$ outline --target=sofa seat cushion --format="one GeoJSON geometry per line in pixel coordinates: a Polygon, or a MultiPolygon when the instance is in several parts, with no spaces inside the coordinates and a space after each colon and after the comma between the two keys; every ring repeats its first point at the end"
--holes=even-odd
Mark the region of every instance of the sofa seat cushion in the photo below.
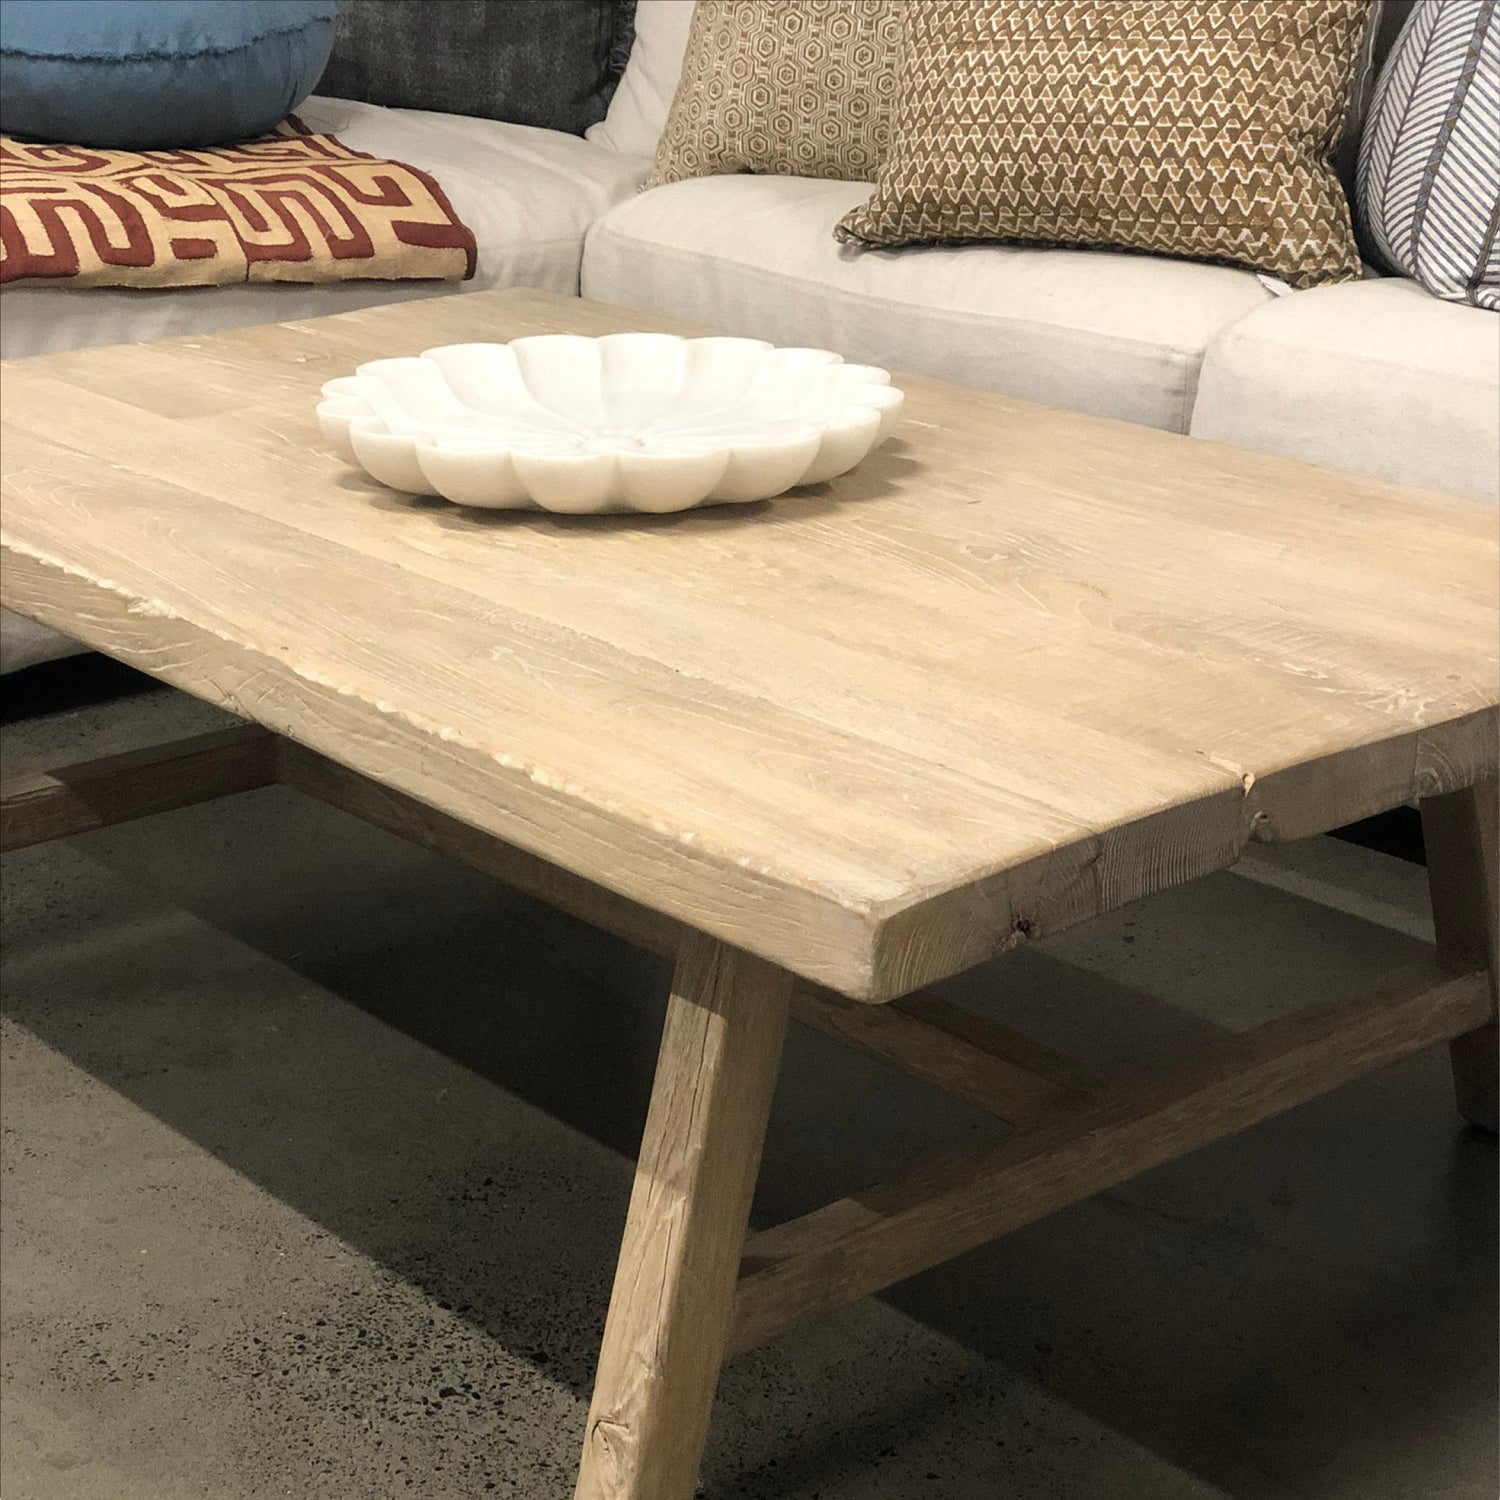
{"type": "Polygon", "coordinates": [[[478,242],[477,274],[469,282],[354,282],[331,285],[263,284],[165,290],[14,288],[3,293],[0,354],[8,358],[89,346],[211,332],[268,322],[300,319],[412,298],[520,285],[576,294],[584,235],[591,222],[613,203],[634,192],[650,166],[649,158],[628,157],[560,132],[472,118],[393,109],[345,100],[312,98],[298,115],[314,131],[335,133],[350,148],[422,168],[434,177],[478,242]]]}
{"type": "Polygon", "coordinates": [[[311,129],[335,133],[351,147],[421,167],[436,177],[460,217],[475,232],[479,246],[479,272],[465,291],[520,285],[576,294],[583,241],[590,224],[613,204],[634,193],[650,168],[650,159],[619,155],[576,136],[552,130],[447,114],[384,107],[322,97],[310,101],[298,114],[311,129]]]}
{"type": "Polygon", "coordinates": [[[1500,500],[1500,317],[1484,310],[1439,301],[1412,282],[1392,277],[1306,291],[1279,300],[1223,331],[1209,347],[1191,424],[1192,434],[1373,475],[1392,482],[1441,489],[1493,502],[1500,500]]]}
{"type": "Polygon", "coordinates": [[[833,241],[833,224],[871,191],[865,184],[798,178],[731,176],[677,182],[628,199],[612,209],[589,231],[581,287],[590,298],[676,314],[728,333],[835,349],[849,358],[944,378],[1058,407],[1185,431],[1204,349],[1217,331],[1270,300],[1271,294],[1251,272],[1136,255],[989,245],[850,252],[833,241]]]}

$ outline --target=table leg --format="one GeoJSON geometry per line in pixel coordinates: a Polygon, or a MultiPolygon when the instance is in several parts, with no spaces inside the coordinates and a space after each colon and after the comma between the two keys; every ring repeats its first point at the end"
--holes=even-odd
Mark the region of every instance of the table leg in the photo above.
{"type": "Polygon", "coordinates": [[[742,1248],[789,1011],[792,976],[772,965],[694,932],[682,940],[597,1373],[574,1500],[689,1500],[693,1496],[714,1393],[725,1349],[742,1248]]]}
{"type": "MultiPolygon", "coordinates": [[[[1500,961],[1497,957],[1497,930],[1500,926],[1500,882],[1497,878],[1497,820],[1497,780],[1491,776],[1467,790],[1423,800],[1421,812],[1439,956],[1463,968],[1489,968],[1492,1001],[1496,995],[1500,961]]],[[[1492,1133],[1497,1131],[1497,1029],[1493,1018],[1488,1025],[1459,1037],[1450,1044],[1458,1109],[1468,1121],[1492,1133]]]]}

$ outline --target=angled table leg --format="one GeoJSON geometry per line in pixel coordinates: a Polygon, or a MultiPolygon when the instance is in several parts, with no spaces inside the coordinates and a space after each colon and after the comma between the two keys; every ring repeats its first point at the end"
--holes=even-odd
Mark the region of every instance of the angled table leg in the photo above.
{"type": "Polygon", "coordinates": [[[687,933],[681,945],[587,1425],[575,1500],[688,1500],[693,1495],[713,1397],[725,1350],[741,1252],[789,1011],[792,976],[770,964],[696,933],[687,933]]]}
{"type": "MultiPolygon", "coordinates": [[[[1421,811],[1439,956],[1461,968],[1488,968],[1493,1002],[1500,968],[1497,958],[1497,930],[1500,926],[1500,882],[1497,878],[1497,780],[1491,777],[1466,790],[1424,800],[1421,811]]],[[[1497,1130],[1497,1028],[1493,1018],[1488,1025],[1459,1037],[1450,1044],[1458,1109],[1469,1122],[1494,1134],[1497,1130]]]]}

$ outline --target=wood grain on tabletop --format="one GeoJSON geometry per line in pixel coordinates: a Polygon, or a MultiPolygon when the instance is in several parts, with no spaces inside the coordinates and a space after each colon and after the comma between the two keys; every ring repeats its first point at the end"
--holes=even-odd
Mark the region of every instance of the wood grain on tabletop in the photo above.
{"type": "Polygon", "coordinates": [[[330,454],[313,419],[320,383],[366,360],[463,340],[674,325],[671,320],[535,292],[463,295],[203,337],[32,358],[5,368],[4,602],[646,904],[850,994],[887,999],[1037,935],[1234,861],[1248,838],[1294,838],[1470,782],[1495,764],[1499,552],[1493,511],[1470,503],[1109,421],[1064,414],[926,379],[899,377],[909,399],[895,440],[842,480],[762,505],[639,519],[473,513],[388,492],[330,454]]]}

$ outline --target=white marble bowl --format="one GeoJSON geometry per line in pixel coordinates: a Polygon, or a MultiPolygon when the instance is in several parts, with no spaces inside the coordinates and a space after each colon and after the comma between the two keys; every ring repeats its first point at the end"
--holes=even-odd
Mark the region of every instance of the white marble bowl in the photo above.
{"type": "Polygon", "coordinates": [[[339,454],[391,488],[484,508],[533,508],[572,513],[619,511],[671,512],[703,504],[752,502],[845,473],[886,437],[904,401],[885,370],[846,363],[835,353],[728,337],[688,339],[653,333],[626,333],[597,338],[561,334],[435,348],[415,357],[377,360],[325,385],[317,412],[323,434],[339,454]]]}

